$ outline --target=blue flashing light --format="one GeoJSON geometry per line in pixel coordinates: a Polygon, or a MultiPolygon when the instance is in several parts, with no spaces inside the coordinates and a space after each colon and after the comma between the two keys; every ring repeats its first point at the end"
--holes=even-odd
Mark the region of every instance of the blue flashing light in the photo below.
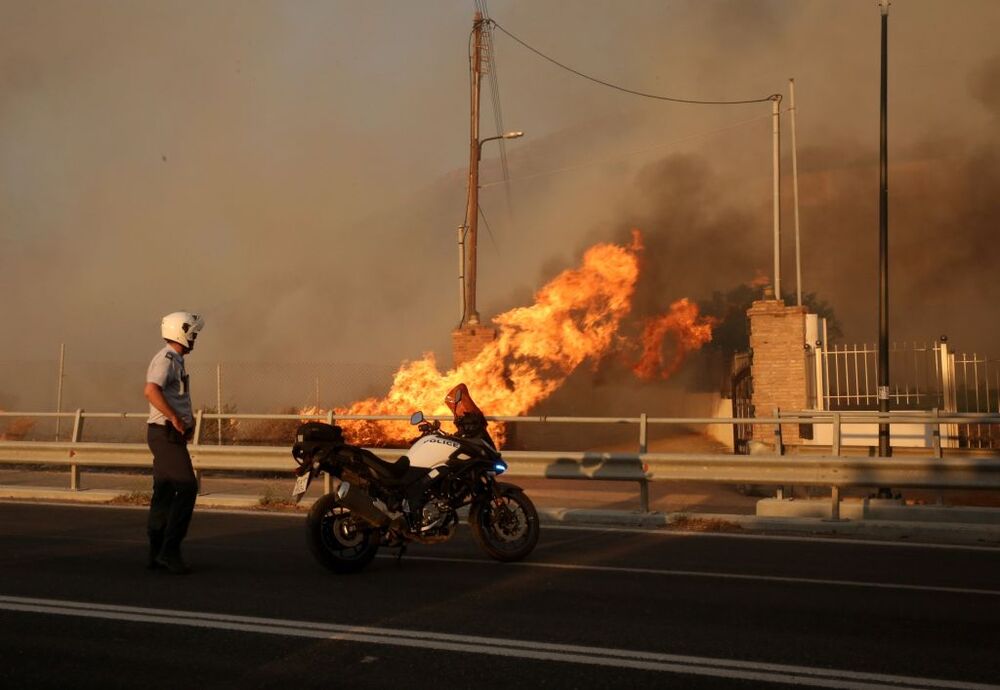
{"type": "Polygon", "coordinates": [[[508,469],[507,463],[501,461],[496,463],[495,464],[495,469],[497,474],[502,473],[508,469]]]}

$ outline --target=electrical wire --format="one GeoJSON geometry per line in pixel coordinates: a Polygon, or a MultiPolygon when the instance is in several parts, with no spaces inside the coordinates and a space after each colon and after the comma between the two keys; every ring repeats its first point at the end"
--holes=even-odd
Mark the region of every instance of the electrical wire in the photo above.
{"type": "MultiPolygon", "coordinates": [[[[768,114],[746,119],[718,128],[703,132],[698,132],[666,142],[650,146],[614,156],[592,160],[559,168],[513,177],[510,181],[519,181],[576,170],[582,168],[614,162],[633,156],[642,154],[662,148],[672,146],[687,141],[720,133],[760,121],[772,119],[772,115],[768,114]]],[[[489,188],[504,183],[499,181],[479,185],[481,189],[489,188]]],[[[787,108],[780,112],[788,112],[787,108]]]]}
{"type": "Polygon", "coordinates": [[[497,22],[491,19],[490,23],[506,35],[527,49],[544,59],[569,72],[588,80],[607,87],[630,94],[652,99],[685,104],[706,105],[735,105],[761,103],[781,98],[779,94],[772,94],[766,97],[741,100],[709,100],[689,99],[659,95],[635,90],[602,80],[579,71],[553,58],[530,45],[509,31],[497,22]]]}
{"type": "Polygon", "coordinates": [[[487,0],[475,0],[475,4],[483,19],[483,27],[482,36],[486,54],[487,70],[497,135],[501,137],[497,141],[499,148],[502,179],[504,185],[507,213],[510,219],[513,215],[510,183],[510,173],[506,145],[506,140],[501,136],[507,132],[503,122],[502,107],[498,82],[498,72],[496,58],[496,48],[492,30],[492,21],[489,14],[487,0]]]}
{"type": "Polygon", "coordinates": [[[481,205],[479,205],[478,209],[483,221],[486,227],[493,246],[495,251],[497,252],[498,256],[501,254],[499,247],[496,241],[490,225],[487,219],[484,211],[481,205]]]}

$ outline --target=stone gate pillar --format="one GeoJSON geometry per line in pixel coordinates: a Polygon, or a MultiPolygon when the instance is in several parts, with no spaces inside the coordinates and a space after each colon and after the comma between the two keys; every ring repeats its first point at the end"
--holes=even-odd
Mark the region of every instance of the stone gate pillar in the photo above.
{"type": "Polygon", "coordinates": [[[491,326],[480,324],[465,324],[452,332],[452,344],[453,366],[457,367],[463,363],[473,359],[490,343],[496,339],[497,331],[491,326]]]}
{"type": "MultiPolygon", "coordinates": [[[[805,346],[806,307],[786,306],[782,300],[774,298],[772,291],[766,290],[763,300],[755,301],[747,312],[750,324],[750,344],[753,354],[752,365],[753,393],[752,400],[756,417],[772,417],[775,407],[790,411],[807,409],[807,366],[805,346]]],[[[774,443],[774,425],[754,425],[752,438],[767,443],[774,443]]],[[[798,425],[785,425],[782,430],[784,443],[798,443],[800,438],[798,425]]]]}

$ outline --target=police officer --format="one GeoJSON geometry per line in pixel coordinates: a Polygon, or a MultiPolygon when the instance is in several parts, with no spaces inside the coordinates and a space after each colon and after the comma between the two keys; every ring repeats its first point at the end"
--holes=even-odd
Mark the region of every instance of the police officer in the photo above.
{"type": "Polygon", "coordinates": [[[180,546],[188,529],[199,489],[186,443],[195,431],[188,376],[185,369],[184,356],[192,351],[197,335],[205,323],[198,315],[182,311],[169,314],[161,320],[161,334],[167,345],[151,359],[147,373],[144,394],[150,405],[147,434],[147,442],[153,456],[153,490],[147,528],[150,544],[148,568],[153,569],[164,567],[172,574],[187,574],[190,570],[181,556],[180,546]]]}

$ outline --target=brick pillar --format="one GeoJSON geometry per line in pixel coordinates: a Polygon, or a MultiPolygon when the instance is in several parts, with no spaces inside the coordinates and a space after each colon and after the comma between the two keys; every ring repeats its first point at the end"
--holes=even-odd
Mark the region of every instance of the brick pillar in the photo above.
{"type": "Polygon", "coordinates": [[[465,324],[452,332],[452,342],[453,366],[456,367],[475,358],[489,343],[496,339],[497,331],[492,327],[481,324],[472,325],[465,324]]]}
{"type": "MultiPolygon", "coordinates": [[[[750,345],[752,352],[753,405],[756,417],[772,417],[775,407],[790,411],[804,410],[807,406],[807,380],[805,342],[805,307],[785,306],[784,301],[771,298],[753,302],[747,313],[750,321],[750,345]]],[[[770,443],[774,443],[774,425],[754,425],[753,439],[770,443]]],[[[783,443],[798,443],[800,439],[798,425],[783,425],[783,443]]]]}

